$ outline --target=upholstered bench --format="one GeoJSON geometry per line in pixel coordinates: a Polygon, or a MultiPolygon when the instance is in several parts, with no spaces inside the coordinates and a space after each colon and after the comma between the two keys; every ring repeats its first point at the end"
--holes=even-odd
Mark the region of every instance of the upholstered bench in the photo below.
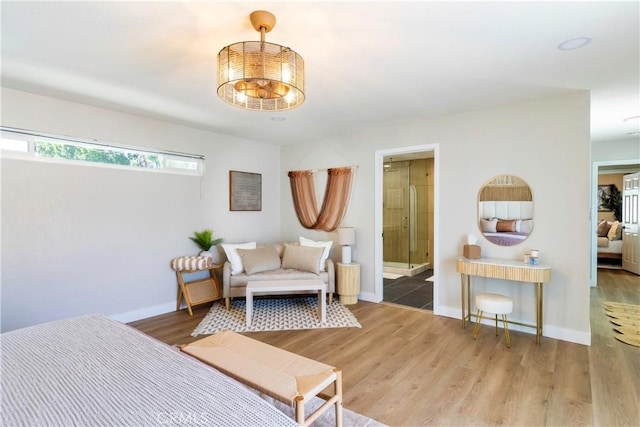
{"type": "Polygon", "coordinates": [[[295,407],[296,421],[299,425],[308,426],[333,405],[335,405],[336,425],[340,427],[342,423],[342,378],[340,369],[298,355],[241,335],[231,331],[226,330],[216,334],[180,347],[182,351],[218,369],[233,378],[277,400],[295,407]],[[334,385],[334,394],[317,410],[305,419],[305,403],[332,384],[334,385]]]}

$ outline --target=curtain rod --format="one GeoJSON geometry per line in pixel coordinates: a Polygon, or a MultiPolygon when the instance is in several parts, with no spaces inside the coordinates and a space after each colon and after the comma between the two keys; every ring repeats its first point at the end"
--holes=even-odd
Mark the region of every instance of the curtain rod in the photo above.
{"type": "Polygon", "coordinates": [[[289,172],[309,171],[314,172],[320,172],[327,171],[330,169],[349,168],[357,169],[360,167],[357,165],[353,165],[349,166],[344,166],[327,168],[315,169],[304,169],[300,170],[300,169],[292,170],[289,172]]]}
{"type": "Polygon", "coordinates": [[[53,134],[49,134],[35,131],[31,131],[23,129],[4,126],[0,126],[0,131],[4,131],[16,133],[29,136],[39,137],[63,141],[73,142],[87,144],[104,147],[135,151],[142,151],[154,154],[175,155],[204,160],[206,156],[202,155],[165,150],[150,149],[142,147],[138,147],[116,144],[101,142],[96,139],[84,139],[53,134]]]}

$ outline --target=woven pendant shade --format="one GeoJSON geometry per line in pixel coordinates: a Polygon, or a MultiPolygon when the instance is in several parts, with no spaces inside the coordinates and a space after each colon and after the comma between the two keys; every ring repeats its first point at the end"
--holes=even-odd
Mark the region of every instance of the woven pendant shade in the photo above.
{"type": "Polygon", "coordinates": [[[251,19],[255,29],[261,32],[261,41],[251,41],[239,42],[225,47],[218,53],[218,94],[222,100],[230,104],[241,108],[258,111],[279,111],[291,109],[301,104],[304,100],[304,62],[301,56],[289,48],[264,41],[264,33],[270,31],[275,24],[275,17],[268,12],[258,11],[251,14],[251,19]]]}

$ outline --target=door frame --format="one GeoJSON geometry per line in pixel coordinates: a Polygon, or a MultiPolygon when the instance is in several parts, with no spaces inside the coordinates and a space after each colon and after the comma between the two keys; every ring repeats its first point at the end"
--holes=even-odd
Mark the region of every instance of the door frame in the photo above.
{"type": "Polygon", "coordinates": [[[388,149],[376,150],[374,156],[374,193],[374,297],[376,302],[381,302],[383,298],[383,240],[382,236],[383,230],[383,158],[388,156],[426,152],[433,153],[434,163],[434,204],[433,208],[434,212],[434,247],[432,261],[434,271],[433,308],[433,314],[439,314],[439,275],[440,271],[439,250],[439,209],[440,165],[439,144],[424,144],[426,145],[411,146],[388,149]]]}
{"type": "Polygon", "coordinates": [[[599,168],[602,166],[623,166],[640,164],[640,159],[624,159],[626,160],[592,161],[591,204],[591,270],[590,274],[591,282],[591,287],[597,286],[597,240],[598,206],[598,199],[597,195],[599,168]]]}

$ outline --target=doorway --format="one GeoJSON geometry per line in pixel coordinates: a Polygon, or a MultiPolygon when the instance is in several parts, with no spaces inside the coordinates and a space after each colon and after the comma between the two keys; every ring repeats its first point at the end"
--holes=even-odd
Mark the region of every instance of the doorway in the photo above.
{"type": "MultiPolygon", "coordinates": [[[[616,238],[611,241],[604,247],[598,244],[598,223],[604,219],[611,223],[617,220],[614,210],[607,206],[602,206],[600,190],[604,187],[610,188],[611,184],[615,184],[615,190],[621,193],[624,189],[624,176],[640,171],[640,164],[636,158],[631,160],[607,161],[601,161],[593,162],[592,175],[592,249],[591,276],[591,286],[597,286],[597,269],[602,268],[611,269],[622,268],[623,250],[628,254],[630,253],[628,246],[631,242],[627,238],[627,248],[623,247],[624,241],[616,238]],[[616,249],[619,245],[624,250],[616,249]]],[[[621,207],[624,211],[624,202],[621,207]]],[[[627,202],[628,208],[632,206],[627,202]]]]}
{"type": "Polygon", "coordinates": [[[437,311],[437,202],[437,145],[428,145],[389,150],[376,151],[376,300],[437,311]]]}
{"type": "Polygon", "coordinates": [[[433,193],[433,158],[416,158],[405,160],[395,160],[390,156],[384,158],[383,171],[383,301],[429,310],[433,310],[433,270],[430,263],[430,255],[433,250],[433,242],[429,238],[429,229],[433,227],[433,211],[430,207],[430,197],[433,193]]]}
{"type": "Polygon", "coordinates": [[[390,156],[384,158],[383,169],[383,272],[388,275],[413,276],[421,273],[430,268],[430,254],[433,250],[433,242],[430,238],[429,228],[433,228],[433,211],[431,207],[430,197],[433,193],[433,158],[414,159],[399,161],[390,156]]]}

